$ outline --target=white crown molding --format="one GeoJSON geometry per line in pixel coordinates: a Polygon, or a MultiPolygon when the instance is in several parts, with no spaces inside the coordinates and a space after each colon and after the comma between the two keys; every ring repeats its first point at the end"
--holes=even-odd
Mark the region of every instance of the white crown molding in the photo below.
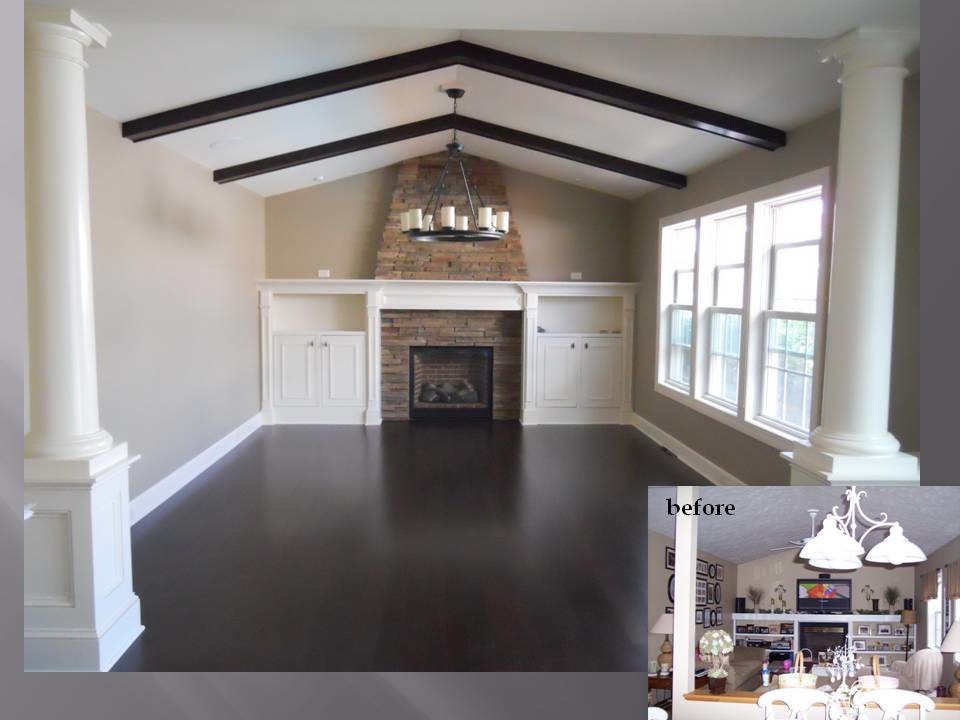
{"type": "Polygon", "coordinates": [[[138,522],[187,485],[202,473],[232,450],[262,425],[262,416],[259,412],[217,441],[136,497],[130,502],[131,524],[138,522]]]}

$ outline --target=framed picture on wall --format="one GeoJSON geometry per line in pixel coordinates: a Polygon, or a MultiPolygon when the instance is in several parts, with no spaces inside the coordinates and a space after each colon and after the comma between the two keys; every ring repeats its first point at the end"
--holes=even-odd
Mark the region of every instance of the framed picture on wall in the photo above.
{"type": "Polygon", "coordinates": [[[866,642],[862,640],[854,640],[853,643],[853,648],[857,650],[866,651],[866,642]]]}
{"type": "Polygon", "coordinates": [[[724,568],[722,564],[716,564],[716,579],[719,581],[723,581],[724,577],[724,568]]]}
{"type": "Polygon", "coordinates": [[[704,612],[703,609],[698,608],[695,612],[695,624],[700,626],[703,622],[703,616],[704,612]]]}
{"type": "Polygon", "coordinates": [[[894,635],[899,636],[905,636],[906,634],[906,628],[903,626],[899,626],[895,628],[894,629],[894,635]]]}
{"type": "Polygon", "coordinates": [[[723,626],[723,608],[716,608],[716,621],[718,626],[723,626]]]}
{"type": "Polygon", "coordinates": [[[714,604],[714,585],[711,583],[706,583],[706,604],[710,605],[714,604]]]}
{"type": "Polygon", "coordinates": [[[868,625],[858,625],[857,632],[858,635],[862,635],[866,636],[871,635],[871,627],[868,625]]]}
{"type": "Polygon", "coordinates": [[[878,663],[880,667],[886,667],[887,665],[887,656],[882,654],[878,655],[878,663]]]}
{"type": "Polygon", "coordinates": [[[717,620],[717,614],[715,609],[710,609],[710,623],[712,627],[716,627],[718,625],[717,620]]]}
{"type": "Polygon", "coordinates": [[[671,547],[666,547],[665,552],[665,569],[670,570],[675,570],[675,549],[671,547]]]}
{"type": "Polygon", "coordinates": [[[892,635],[892,626],[889,624],[878,624],[877,629],[877,635],[892,635]]]}
{"type": "Polygon", "coordinates": [[[716,575],[716,565],[714,564],[709,564],[708,567],[708,577],[712,579],[715,579],[716,575]]]}
{"type": "Polygon", "coordinates": [[[703,609],[703,620],[702,625],[704,629],[708,629],[711,627],[710,620],[710,614],[708,609],[703,609]]]}
{"type": "Polygon", "coordinates": [[[668,594],[668,599],[670,603],[675,603],[674,597],[675,575],[670,575],[668,582],[668,586],[667,590],[668,594]]]}
{"type": "Polygon", "coordinates": [[[706,580],[697,578],[696,583],[696,600],[695,604],[699,606],[706,605],[707,603],[707,585],[706,580]]]}
{"type": "Polygon", "coordinates": [[[722,598],[721,585],[718,583],[714,585],[714,602],[718,604],[722,602],[722,598]]]}
{"type": "Polygon", "coordinates": [[[708,569],[708,564],[706,561],[698,559],[696,565],[696,573],[699,575],[707,575],[708,569]]]}
{"type": "Polygon", "coordinates": [[[665,613],[668,614],[673,614],[674,610],[675,609],[671,606],[667,606],[666,608],[665,606],[665,613]]]}

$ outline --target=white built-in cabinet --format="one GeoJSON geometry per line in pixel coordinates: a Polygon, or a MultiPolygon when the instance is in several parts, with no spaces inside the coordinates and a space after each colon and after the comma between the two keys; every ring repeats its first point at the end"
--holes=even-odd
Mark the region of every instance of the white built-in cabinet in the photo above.
{"type": "Polygon", "coordinates": [[[540,334],[537,338],[537,407],[542,408],[619,408],[622,402],[623,352],[622,338],[618,336],[586,334],[540,334]]]}
{"type": "MultiPolygon", "coordinates": [[[[273,334],[273,407],[278,408],[361,408],[365,406],[366,350],[365,332],[283,333],[273,334]]],[[[310,416],[302,415],[304,421],[310,416]]]]}

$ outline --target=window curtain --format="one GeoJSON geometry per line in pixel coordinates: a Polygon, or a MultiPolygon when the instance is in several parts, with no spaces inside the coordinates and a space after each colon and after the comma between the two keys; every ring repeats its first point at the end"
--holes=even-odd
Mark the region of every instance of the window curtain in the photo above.
{"type": "Polygon", "coordinates": [[[947,565],[944,569],[944,586],[946,599],[949,601],[960,599],[960,561],[956,561],[947,565]]]}
{"type": "Polygon", "coordinates": [[[925,602],[932,599],[935,599],[937,595],[937,582],[936,569],[932,572],[927,574],[920,575],[921,587],[921,602],[925,602]]]}

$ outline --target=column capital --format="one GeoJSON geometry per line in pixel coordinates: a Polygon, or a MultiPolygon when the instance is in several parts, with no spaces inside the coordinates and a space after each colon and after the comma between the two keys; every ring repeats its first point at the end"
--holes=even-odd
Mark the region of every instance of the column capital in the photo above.
{"type": "Polygon", "coordinates": [[[69,8],[63,8],[28,5],[25,9],[24,18],[26,28],[33,33],[58,35],[78,41],[85,47],[92,45],[102,48],[106,47],[107,42],[111,34],[102,24],[90,22],[74,10],[69,8]]]}
{"type": "Polygon", "coordinates": [[[905,28],[890,28],[860,27],[826,42],[818,49],[823,62],[837,60],[843,64],[841,80],[857,71],[869,68],[904,68],[906,58],[919,43],[919,33],[915,29],[905,28]]]}

